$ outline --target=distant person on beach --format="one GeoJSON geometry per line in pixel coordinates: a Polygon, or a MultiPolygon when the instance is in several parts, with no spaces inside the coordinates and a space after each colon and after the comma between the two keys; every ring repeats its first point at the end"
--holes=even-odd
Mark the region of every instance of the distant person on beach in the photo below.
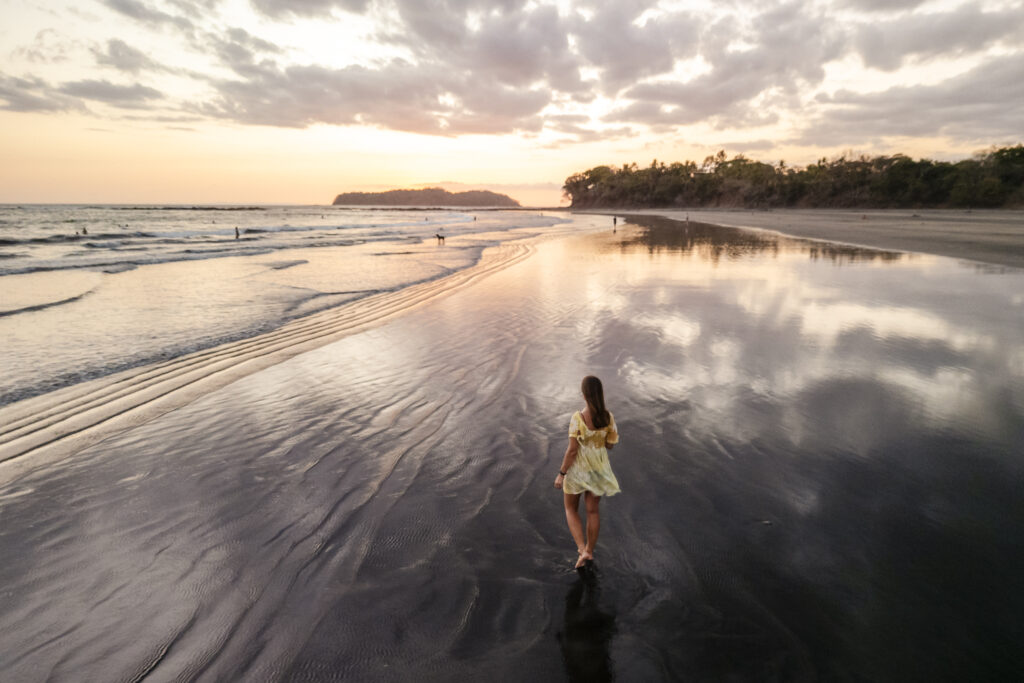
{"type": "Polygon", "coordinates": [[[563,490],[565,510],[569,529],[577,545],[578,556],[575,566],[578,570],[593,559],[600,526],[599,505],[601,497],[613,495],[621,491],[610,465],[608,453],[618,441],[619,437],[613,416],[605,407],[602,383],[596,376],[587,376],[582,381],[581,390],[586,406],[584,410],[573,413],[568,430],[569,442],[558,474],[554,482],[554,487],[563,490]],[[579,511],[579,501],[582,494],[585,502],[587,518],[585,535],[579,511]]]}
{"type": "Polygon", "coordinates": [[[239,228],[236,225],[235,230],[235,238],[236,240],[240,238],[239,228]]]}

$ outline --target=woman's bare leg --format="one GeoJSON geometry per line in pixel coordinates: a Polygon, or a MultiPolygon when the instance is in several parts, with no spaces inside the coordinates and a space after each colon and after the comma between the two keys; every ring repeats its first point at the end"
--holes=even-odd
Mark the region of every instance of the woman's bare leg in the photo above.
{"type": "Polygon", "coordinates": [[[578,509],[579,505],[580,494],[572,494],[564,493],[564,502],[567,521],[569,529],[576,543],[580,557],[576,567],[579,567],[586,558],[585,556],[586,552],[583,525],[578,509]]]}
{"type": "Polygon", "coordinates": [[[585,555],[592,559],[598,537],[600,526],[599,506],[600,496],[595,495],[586,490],[584,497],[587,513],[586,536],[585,555]]]}

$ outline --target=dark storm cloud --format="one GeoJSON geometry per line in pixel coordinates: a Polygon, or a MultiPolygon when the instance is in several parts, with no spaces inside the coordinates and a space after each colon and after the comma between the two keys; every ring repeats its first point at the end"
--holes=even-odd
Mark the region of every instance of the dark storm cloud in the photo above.
{"type": "Polygon", "coordinates": [[[85,108],[79,100],[53,91],[44,81],[36,78],[16,78],[0,74],[0,109],[18,112],[40,112],[47,113],[77,111],[84,111],[85,108]]]}
{"type": "Polygon", "coordinates": [[[992,58],[967,72],[933,85],[895,87],[878,93],[859,93],[841,91],[830,97],[819,97],[823,112],[803,133],[798,141],[804,144],[825,145],[842,144],[886,136],[926,136],[945,135],[963,140],[985,142],[990,144],[1019,141],[1021,134],[1021,112],[1024,108],[1024,53],[992,58]]]}
{"type": "Polygon", "coordinates": [[[126,85],[119,85],[103,80],[82,80],[63,84],[55,90],[60,93],[122,107],[132,107],[144,104],[148,101],[161,98],[162,94],[158,91],[140,84],[126,85]]]}
{"type": "Polygon", "coordinates": [[[93,52],[96,57],[97,63],[123,71],[134,73],[147,69],[154,70],[160,70],[164,68],[156,63],[143,52],[118,39],[113,39],[108,41],[104,49],[93,48],[93,52]]]}
{"type": "Polygon", "coordinates": [[[869,66],[885,70],[896,70],[907,57],[925,58],[939,56],[947,56],[978,51],[1001,39],[1020,34],[1024,21],[1024,6],[1001,12],[983,12],[973,5],[965,5],[951,12],[907,15],[884,22],[874,22],[862,25],[856,32],[855,45],[865,63],[869,66]]]}

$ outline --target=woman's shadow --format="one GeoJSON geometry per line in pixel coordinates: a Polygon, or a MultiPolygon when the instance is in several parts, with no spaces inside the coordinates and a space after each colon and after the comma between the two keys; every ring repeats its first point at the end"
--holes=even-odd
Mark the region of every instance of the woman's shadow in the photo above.
{"type": "Polygon", "coordinates": [[[564,625],[562,631],[557,634],[569,681],[581,681],[594,682],[614,680],[610,649],[611,641],[615,631],[615,616],[599,609],[600,586],[596,566],[589,562],[579,572],[579,577],[566,596],[564,625]]]}

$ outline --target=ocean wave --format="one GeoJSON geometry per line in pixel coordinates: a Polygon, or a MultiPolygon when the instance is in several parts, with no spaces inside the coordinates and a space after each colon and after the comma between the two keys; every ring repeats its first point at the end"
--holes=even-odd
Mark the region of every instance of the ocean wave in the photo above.
{"type": "Polygon", "coordinates": [[[120,206],[118,207],[86,207],[91,209],[102,210],[127,211],[217,211],[226,212],[249,211],[267,211],[268,207],[250,206],[227,207],[209,206],[120,206]]]}
{"type": "Polygon", "coordinates": [[[89,294],[93,290],[89,290],[80,294],[61,300],[28,306],[20,308],[7,310],[0,310],[0,317],[5,317],[30,312],[42,310],[53,307],[58,306],[77,301],[89,294]]]}
{"type": "Polygon", "coordinates": [[[72,243],[88,240],[120,240],[134,238],[155,238],[159,236],[151,233],[137,231],[130,233],[113,233],[73,234],[57,233],[42,237],[13,238],[7,237],[0,238],[0,246],[9,246],[31,244],[49,244],[72,243]]]}
{"type": "Polygon", "coordinates": [[[139,266],[133,263],[122,263],[102,268],[101,272],[108,274],[115,274],[129,271],[137,269],[139,266]]]}
{"type": "Polygon", "coordinates": [[[282,270],[296,266],[309,263],[309,261],[305,259],[297,259],[299,260],[282,261],[266,263],[265,265],[274,270],[282,270]]]}

